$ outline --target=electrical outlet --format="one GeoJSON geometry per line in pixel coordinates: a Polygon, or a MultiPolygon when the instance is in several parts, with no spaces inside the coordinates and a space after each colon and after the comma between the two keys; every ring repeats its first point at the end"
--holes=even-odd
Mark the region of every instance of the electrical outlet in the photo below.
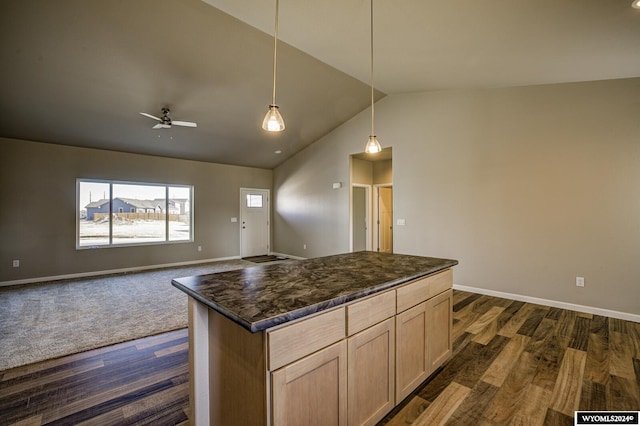
{"type": "Polygon", "coordinates": [[[200,252],[202,251],[202,246],[197,246],[197,251],[200,252]]]}
{"type": "Polygon", "coordinates": [[[18,268],[20,265],[20,261],[18,260],[13,260],[12,265],[14,268],[18,268]]]}
{"type": "Polygon", "coordinates": [[[307,249],[307,245],[305,244],[303,244],[303,249],[306,250],[307,249]]]}
{"type": "Polygon", "coordinates": [[[584,277],[576,277],[576,286],[579,287],[583,287],[585,286],[585,282],[584,277]]]}

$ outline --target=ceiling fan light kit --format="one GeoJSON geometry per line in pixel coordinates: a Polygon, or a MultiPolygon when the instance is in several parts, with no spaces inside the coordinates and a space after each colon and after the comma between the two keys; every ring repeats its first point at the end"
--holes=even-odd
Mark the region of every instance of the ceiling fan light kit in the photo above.
{"type": "Polygon", "coordinates": [[[262,129],[272,132],[279,132],[285,129],[284,121],[279,111],[279,107],[276,103],[276,83],[277,61],[278,22],[279,0],[276,0],[275,11],[274,47],[273,74],[273,82],[272,101],[266,114],[262,124],[262,129]]]}
{"type": "Polygon", "coordinates": [[[193,122],[174,120],[169,119],[170,109],[165,106],[162,110],[162,118],[159,118],[150,114],[144,112],[140,112],[140,114],[149,118],[150,118],[160,122],[152,127],[154,129],[170,129],[173,125],[187,127],[197,127],[197,123],[193,122]]]}

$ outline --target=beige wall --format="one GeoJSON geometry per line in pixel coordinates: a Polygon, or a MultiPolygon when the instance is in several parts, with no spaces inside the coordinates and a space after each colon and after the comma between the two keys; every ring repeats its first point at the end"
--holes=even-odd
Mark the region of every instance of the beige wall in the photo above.
{"type": "MultiPolygon", "coordinates": [[[[455,272],[456,284],[631,313],[640,315],[640,151],[640,78],[619,80],[484,90],[434,92],[388,96],[376,105],[376,130],[383,147],[393,146],[394,212],[396,219],[405,219],[406,226],[394,226],[395,252],[459,259],[455,272]],[[586,288],[575,287],[575,276],[585,276],[586,288]]],[[[369,114],[367,110],[274,170],[276,251],[303,256],[315,256],[348,251],[349,234],[348,221],[348,191],[332,191],[330,183],[348,176],[349,155],[362,150],[368,134],[369,114]]]]}
{"type": "Polygon", "coordinates": [[[374,177],[373,173],[374,167],[374,163],[368,161],[355,158],[352,158],[351,179],[351,183],[357,184],[372,185],[374,177]]]}
{"type": "Polygon", "coordinates": [[[246,187],[271,189],[272,171],[268,170],[165,158],[39,143],[0,138],[0,197],[2,207],[0,211],[0,282],[99,271],[239,256],[239,223],[231,223],[230,218],[239,216],[239,187],[246,187]],[[129,247],[75,250],[75,187],[77,178],[87,178],[194,185],[194,243],[183,243],[129,247]],[[12,268],[12,259],[20,259],[20,268],[12,268]],[[202,252],[197,251],[197,245],[202,246],[202,252]]]}
{"type": "Polygon", "coordinates": [[[392,160],[383,160],[381,161],[377,161],[372,163],[373,168],[372,170],[373,180],[373,184],[393,184],[392,169],[392,160]]]}
{"type": "Polygon", "coordinates": [[[389,184],[393,182],[392,173],[392,160],[369,161],[356,158],[352,158],[351,173],[351,183],[356,184],[364,184],[368,185],[379,184],[389,184]]]}

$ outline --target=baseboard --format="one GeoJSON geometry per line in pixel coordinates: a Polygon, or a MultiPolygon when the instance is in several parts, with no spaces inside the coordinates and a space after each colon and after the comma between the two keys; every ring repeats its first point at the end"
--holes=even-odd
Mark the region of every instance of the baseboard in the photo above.
{"type": "Polygon", "coordinates": [[[219,261],[234,260],[240,259],[240,256],[231,256],[229,257],[225,257],[172,263],[125,268],[70,274],[25,279],[0,282],[0,287],[7,286],[27,284],[68,279],[85,278],[106,275],[123,273],[138,272],[148,270],[194,265],[219,261]]]}
{"type": "Polygon", "coordinates": [[[275,252],[270,252],[271,255],[279,256],[280,257],[284,257],[297,260],[303,260],[307,258],[291,255],[283,253],[275,252]]]}
{"type": "Polygon", "coordinates": [[[640,315],[587,306],[558,301],[533,297],[510,293],[491,290],[454,284],[453,289],[503,298],[514,300],[554,307],[604,316],[640,323],[640,315]]]}

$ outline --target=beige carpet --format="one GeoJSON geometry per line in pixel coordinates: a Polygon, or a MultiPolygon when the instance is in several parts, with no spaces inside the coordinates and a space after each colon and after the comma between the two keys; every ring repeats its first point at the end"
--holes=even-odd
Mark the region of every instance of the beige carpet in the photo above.
{"type": "Polygon", "coordinates": [[[27,364],[185,327],[187,326],[187,296],[171,285],[171,279],[175,278],[254,266],[254,263],[241,260],[233,260],[172,269],[165,269],[77,280],[68,280],[29,285],[0,288],[0,371],[27,364]]]}

